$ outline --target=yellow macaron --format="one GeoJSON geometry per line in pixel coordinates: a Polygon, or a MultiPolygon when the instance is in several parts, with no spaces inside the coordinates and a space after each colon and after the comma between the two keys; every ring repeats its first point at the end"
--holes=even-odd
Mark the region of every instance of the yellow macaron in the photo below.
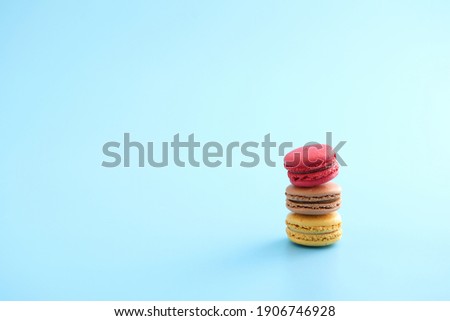
{"type": "Polygon", "coordinates": [[[289,239],[295,243],[307,246],[324,246],[332,244],[340,240],[342,233],[341,225],[342,221],[341,216],[336,212],[329,212],[331,213],[320,215],[309,215],[293,213],[288,214],[286,218],[286,226],[287,224],[286,232],[289,239]]]}

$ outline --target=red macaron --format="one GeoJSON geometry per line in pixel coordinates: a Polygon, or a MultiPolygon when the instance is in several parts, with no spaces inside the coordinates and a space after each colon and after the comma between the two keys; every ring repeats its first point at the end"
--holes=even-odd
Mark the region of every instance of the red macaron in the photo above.
{"type": "Polygon", "coordinates": [[[336,155],[331,146],[323,144],[314,144],[301,147],[294,150],[285,155],[284,160],[284,165],[288,172],[288,176],[292,184],[299,187],[307,187],[316,186],[330,181],[338,175],[339,166],[336,159],[336,155]]]}

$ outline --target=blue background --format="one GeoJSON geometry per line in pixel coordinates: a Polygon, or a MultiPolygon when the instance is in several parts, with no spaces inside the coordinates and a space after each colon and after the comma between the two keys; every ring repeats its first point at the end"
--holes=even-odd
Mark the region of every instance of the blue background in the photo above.
{"type": "Polygon", "coordinates": [[[51,2],[4,1],[0,2],[0,300],[450,300],[449,184],[450,32],[450,6],[448,1],[131,1],[55,1],[51,2]],[[333,144],[348,141],[339,153],[347,164],[335,181],[343,187],[343,239],[332,247],[316,249],[292,245],[285,236],[284,188],[289,183],[280,157],[273,153],[278,166],[271,168],[262,163],[257,168],[225,167],[177,167],[171,162],[166,168],[138,167],[135,153],[132,167],[102,168],[102,145],[109,141],[122,142],[125,131],[140,143],[170,141],[177,132],[184,141],[191,132],[199,142],[261,141],[268,132],[275,142],[292,141],[297,147],[309,141],[325,142],[325,132],[333,132],[333,144]]]}

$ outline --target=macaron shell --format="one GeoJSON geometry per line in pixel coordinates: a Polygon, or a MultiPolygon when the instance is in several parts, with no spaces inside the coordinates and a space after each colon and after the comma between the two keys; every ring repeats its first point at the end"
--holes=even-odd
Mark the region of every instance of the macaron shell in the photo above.
{"type": "Polygon", "coordinates": [[[334,159],[336,155],[331,146],[323,144],[314,144],[301,147],[294,150],[285,155],[284,160],[284,165],[287,170],[291,170],[294,169],[298,171],[309,171],[312,169],[321,168],[334,159]]]}
{"type": "Polygon", "coordinates": [[[324,184],[316,186],[310,187],[300,188],[296,186],[292,185],[287,186],[285,193],[287,197],[291,200],[308,201],[316,201],[319,197],[321,201],[322,200],[334,199],[336,196],[340,195],[342,190],[340,186],[333,182],[329,182],[324,184]]]}
{"type": "Polygon", "coordinates": [[[342,219],[341,215],[337,212],[333,212],[323,215],[315,216],[305,215],[293,213],[289,213],[286,218],[286,224],[290,224],[302,226],[307,227],[317,227],[330,226],[342,223],[342,219]]]}
{"type": "Polygon", "coordinates": [[[342,229],[339,229],[331,233],[321,234],[306,234],[293,231],[286,227],[286,232],[288,237],[290,241],[294,242],[294,243],[306,246],[312,246],[317,247],[330,245],[335,243],[341,239],[342,235],[342,229]]]}
{"type": "Polygon", "coordinates": [[[288,228],[294,232],[304,233],[309,234],[321,234],[333,232],[341,228],[342,220],[341,215],[337,212],[332,212],[327,214],[321,215],[306,215],[294,213],[289,213],[286,218],[286,224],[288,228]]]}

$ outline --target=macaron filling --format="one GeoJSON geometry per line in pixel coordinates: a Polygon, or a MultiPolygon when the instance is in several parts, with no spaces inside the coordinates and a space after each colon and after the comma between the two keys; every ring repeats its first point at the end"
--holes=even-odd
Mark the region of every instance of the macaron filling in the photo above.
{"type": "MultiPolygon", "coordinates": [[[[318,234],[312,234],[300,233],[293,231],[288,228],[286,230],[288,237],[292,239],[293,241],[297,240],[303,242],[313,242],[313,243],[317,242],[321,243],[322,242],[330,242],[329,244],[333,243],[340,239],[342,235],[342,231],[341,229],[334,231],[330,233],[318,234]]],[[[310,244],[306,243],[308,245],[312,245],[314,244],[310,244]]],[[[325,244],[321,244],[319,245],[323,245],[325,244]]]]}
{"type": "Polygon", "coordinates": [[[313,203],[303,202],[294,201],[290,200],[287,200],[286,203],[287,207],[293,209],[299,209],[320,210],[328,210],[332,211],[340,207],[341,204],[339,200],[330,201],[313,203]]]}
{"type": "Polygon", "coordinates": [[[288,171],[288,176],[291,180],[295,181],[299,180],[304,181],[312,181],[316,180],[333,175],[333,174],[337,173],[339,168],[337,162],[334,162],[332,166],[330,168],[326,169],[323,168],[312,173],[304,174],[297,172],[288,171]],[[310,174],[315,174],[313,175],[310,174]]]}
{"type": "Polygon", "coordinates": [[[293,174],[309,174],[318,172],[329,169],[330,168],[334,165],[334,161],[333,161],[328,164],[324,166],[308,170],[305,170],[301,168],[296,168],[287,170],[293,174]]]}
{"type": "Polygon", "coordinates": [[[336,224],[327,226],[313,226],[315,227],[307,226],[302,226],[295,224],[290,223],[286,223],[287,227],[290,231],[298,233],[315,234],[323,234],[335,232],[337,230],[341,228],[341,223],[336,224]]]}

